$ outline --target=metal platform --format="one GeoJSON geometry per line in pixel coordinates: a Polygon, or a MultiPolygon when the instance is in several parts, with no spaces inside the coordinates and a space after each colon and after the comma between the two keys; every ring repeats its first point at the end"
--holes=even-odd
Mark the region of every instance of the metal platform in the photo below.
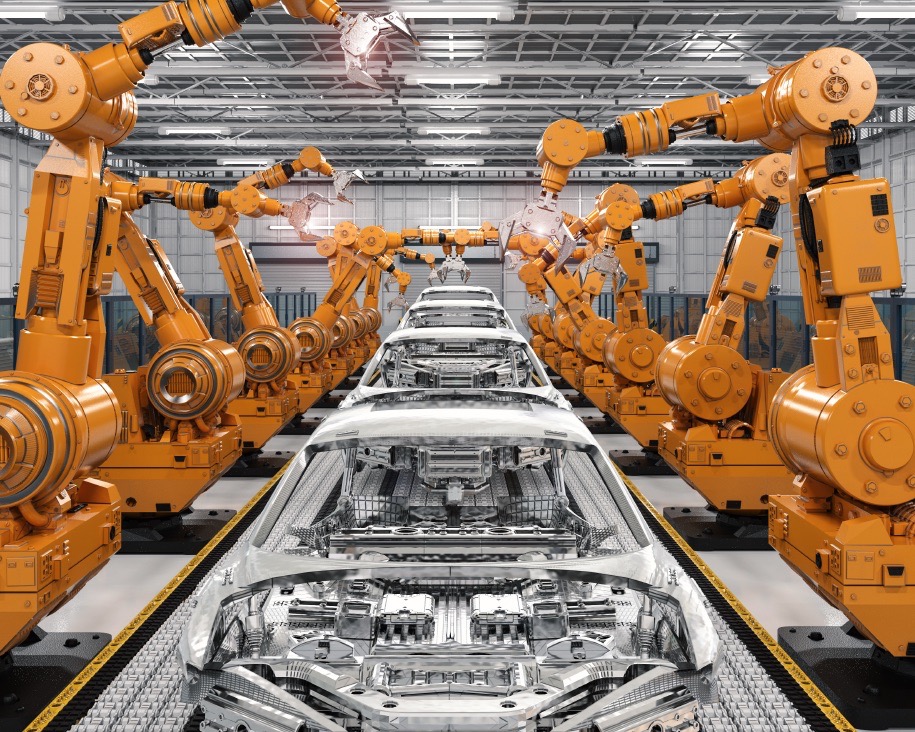
{"type": "Polygon", "coordinates": [[[915,663],[910,659],[896,659],[875,648],[874,644],[856,632],[850,622],[842,626],[794,627],[780,628],[778,633],[779,643],[814,682],[834,699],[841,712],[855,725],[869,729],[910,729],[915,727],[915,663]]]}
{"type": "MultiPolygon", "coordinates": [[[[193,713],[193,707],[179,699],[180,668],[176,648],[200,582],[232,560],[255,519],[265,505],[278,476],[271,480],[202,552],[192,560],[157,597],[26,730],[30,732],[48,731],[101,732],[152,730],[159,732],[181,732],[193,713]]],[[[719,675],[720,701],[700,708],[704,732],[823,732],[830,730],[853,732],[853,728],[744,609],[635,488],[630,484],[649,527],[657,536],[663,550],[695,580],[706,597],[712,618],[722,640],[723,654],[719,675]]],[[[601,500],[584,486],[572,496],[585,512],[589,501],[601,500]]]]}
{"type": "Polygon", "coordinates": [[[123,519],[121,554],[172,554],[195,555],[203,549],[218,533],[234,515],[234,511],[224,509],[212,510],[197,510],[189,508],[175,515],[149,518],[127,518],[123,519]]]}
{"type": "Polygon", "coordinates": [[[699,551],[764,551],[771,550],[768,540],[768,529],[767,516],[752,516],[732,515],[709,508],[693,507],[664,507],[663,512],[664,518],[669,522],[692,548],[699,551]]]}

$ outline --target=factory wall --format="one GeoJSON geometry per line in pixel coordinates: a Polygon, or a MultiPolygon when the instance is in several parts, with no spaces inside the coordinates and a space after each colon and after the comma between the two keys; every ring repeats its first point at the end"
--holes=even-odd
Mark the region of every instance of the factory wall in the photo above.
{"type": "MultiPolygon", "coordinates": [[[[891,195],[895,216],[896,230],[903,270],[903,281],[909,284],[909,296],[915,294],[915,125],[913,128],[895,133],[882,138],[871,144],[862,146],[863,167],[861,173],[862,177],[886,177],[891,185],[891,195]]],[[[915,108],[909,108],[910,115],[915,108]]],[[[915,122],[911,116],[908,121],[915,122]]]]}

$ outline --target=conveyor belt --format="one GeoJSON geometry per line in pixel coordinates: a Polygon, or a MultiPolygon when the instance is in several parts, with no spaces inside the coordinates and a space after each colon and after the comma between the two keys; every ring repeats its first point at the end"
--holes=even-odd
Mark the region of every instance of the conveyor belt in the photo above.
{"type": "MultiPolygon", "coordinates": [[[[270,481],[199,555],[192,560],[176,577],[52,704],[27,728],[28,732],[73,730],[79,732],[181,732],[193,709],[178,698],[179,670],[176,647],[181,625],[189,610],[189,600],[208,573],[216,571],[233,556],[257,515],[262,511],[280,474],[270,481]]],[[[707,599],[712,619],[722,638],[723,660],[719,677],[721,693],[718,703],[701,708],[703,728],[706,732],[855,732],[853,728],[784,653],[706,565],[679,537],[630,482],[642,513],[664,550],[695,580],[707,599]]]]}

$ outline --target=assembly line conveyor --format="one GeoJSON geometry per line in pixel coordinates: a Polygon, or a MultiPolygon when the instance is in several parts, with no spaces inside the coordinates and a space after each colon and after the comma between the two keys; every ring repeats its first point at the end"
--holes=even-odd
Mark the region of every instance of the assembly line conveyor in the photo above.
{"type": "MultiPolygon", "coordinates": [[[[280,474],[270,481],[203,551],[192,560],[144,610],[28,728],[25,732],[180,732],[197,729],[192,707],[179,699],[180,669],[177,651],[179,636],[192,608],[197,589],[208,575],[220,572],[242,545],[258,514],[262,511],[280,474]]],[[[630,483],[644,518],[664,549],[698,584],[706,598],[712,619],[722,641],[723,657],[719,672],[720,702],[700,708],[704,732],[851,732],[855,731],[806,677],[799,671],[726,588],[630,483]]],[[[584,517],[599,509],[601,493],[582,485],[570,489],[571,497],[584,517]]],[[[326,497],[316,485],[313,504],[315,515],[328,509],[326,497]]]]}

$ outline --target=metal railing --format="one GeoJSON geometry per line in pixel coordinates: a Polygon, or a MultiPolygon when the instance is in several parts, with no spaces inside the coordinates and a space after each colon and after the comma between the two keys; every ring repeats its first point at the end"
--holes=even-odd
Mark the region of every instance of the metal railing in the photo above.
{"type": "MultiPolygon", "coordinates": [[[[130,297],[125,295],[103,297],[103,303],[106,332],[104,371],[110,373],[117,369],[134,370],[147,361],[159,350],[159,344],[154,333],[147,327],[130,297]]],[[[198,312],[214,338],[234,343],[241,335],[241,319],[228,294],[206,294],[184,295],[193,308],[198,312]]],[[[14,368],[18,351],[19,335],[24,323],[14,318],[15,298],[0,298],[0,371],[14,368]]],[[[275,310],[281,324],[287,326],[297,318],[311,315],[316,308],[317,295],[311,292],[283,293],[264,293],[275,310]]]]}
{"type": "MultiPolygon", "coordinates": [[[[810,363],[810,339],[813,329],[805,323],[802,296],[772,295],[764,303],[751,303],[745,316],[745,330],[738,349],[748,360],[766,369],[777,368],[790,372],[810,363]]],[[[915,383],[915,298],[873,298],[879,314],[891,336],[896,377],[909,383],[915,383]]],[[[682,336],[695,333],[705,309],[707,294],[685,294],[647,293],[644,298],[652,328],[659,332],[669,341],[682,336]]],[[[612,293],[601,293],[597,303],[597,312],[602,317],[613,319],[615,306],[612,293]]]]}

